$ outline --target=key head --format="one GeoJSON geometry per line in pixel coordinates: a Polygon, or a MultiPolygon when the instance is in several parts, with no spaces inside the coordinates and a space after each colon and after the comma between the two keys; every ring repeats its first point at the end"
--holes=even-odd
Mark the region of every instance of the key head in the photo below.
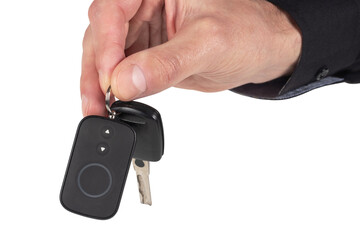
{"type": "Polygon", "coordinates": [[[116,117],[117,120],[123,121],[133,128],[136,133],[136,145],[133,158],[148,161],[159,161],[164,153],[164,138],[163,127],[160,114],[157,110],[145,104],[138,102],[134,101],[128,102],[117,101],[112,104],[111,109],[117,113],[120,113],[116,117]]]}
{"type": "Polygon", "coordinates": [[[81,215],[98,219],[108,219],[115,215],[118,209],[125,184],[135,145],[135,132],[125,123],[98,116],[90,116],[83,119],[79,124],[72,149],[61,191],[60,196],[61,203],[67,210],[81,215]]]}

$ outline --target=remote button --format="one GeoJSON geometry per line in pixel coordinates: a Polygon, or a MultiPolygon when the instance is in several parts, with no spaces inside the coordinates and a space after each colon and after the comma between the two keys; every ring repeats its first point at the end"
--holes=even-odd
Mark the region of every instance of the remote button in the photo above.
{"type": "Polygon", "coordinates": [[[110,127],[110,126],[106,126],[101,129],[101,134],[104,138],[108,139],[112,137],[114,135],[114,131],[113,128],[110,127]]]}
{"type": "Polygon", "coordinates": [[[109,146],[105,143],[100,143],[97,147],[97,151],[100,155],[104,156],[105,155],[109,152],[109,146]]]}
{"type": "Polygon", "coordinates": [[[96,163],[92,163],[87,165],[80,170],[77,181],[79,188],[83,194],[89,197],[94,198],[98,198],[104,196],[110,190],[112,183],[112,179],[110,171],[104,165],[96,163]]]}

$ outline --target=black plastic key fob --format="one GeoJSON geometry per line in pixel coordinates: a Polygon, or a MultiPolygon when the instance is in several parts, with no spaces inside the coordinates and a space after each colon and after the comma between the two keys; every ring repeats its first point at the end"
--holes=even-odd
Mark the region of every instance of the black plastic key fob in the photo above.
{"type": "Polygon", "coordinates": [[[125,123],[98,116],[90,116],[83,119],[79,124],[67,168],[60,195],[60,200],[63,206],[68,210],[75,213],[89,217],[100,219],[108,219],[115,215],[118,209],[125,184],[135,145],[136,139],[136,135],[133,129],[125,123]]]}
{"type": "Polygon", "coordinates": [[[159,161],[164,153],[164,138],[163,127],[161,117],[159,112],[155,109],[145,104],[138,102],[133,101],[129,102],[116,101],[112,104],[111,109],[117,113],[116,118],[118,120],[124,121],[132,127],[136,133],[136,145],[133,158],[148,161],[159,161]]]}

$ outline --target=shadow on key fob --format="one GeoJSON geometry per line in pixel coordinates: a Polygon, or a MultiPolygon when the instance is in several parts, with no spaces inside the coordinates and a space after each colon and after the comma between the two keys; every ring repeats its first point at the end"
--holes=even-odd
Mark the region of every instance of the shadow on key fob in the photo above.
{"type": "Polygon", "coordinates": [[[91,116],[83,118],[78,127],[68,164],[60,195],[60,200],[63,207],[70,211],[81,215],[98,219],[108,219],[115,215],[118,209],[125,184],[129,168],[135,147],[136,135],[132,127],[123,122],[99,116],[91,116]]]}

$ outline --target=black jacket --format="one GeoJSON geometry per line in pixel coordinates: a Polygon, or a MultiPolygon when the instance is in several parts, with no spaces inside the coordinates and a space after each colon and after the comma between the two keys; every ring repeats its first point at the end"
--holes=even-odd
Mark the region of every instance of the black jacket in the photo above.
{"type": "Polygon", "coordinates": [[[319,87],[331,84],[343,82],[352,83],[360,83],[360,0],[267,0],[289,13],[301,30],[302,36],[302,47],[300,59],[296,68],[290,77],[283,77],[261,84],[247,84],[243,86],[232,89],[232,91],[245,95],[258,98],[269,99],[283,99],[290,98],[319,87]]]}

